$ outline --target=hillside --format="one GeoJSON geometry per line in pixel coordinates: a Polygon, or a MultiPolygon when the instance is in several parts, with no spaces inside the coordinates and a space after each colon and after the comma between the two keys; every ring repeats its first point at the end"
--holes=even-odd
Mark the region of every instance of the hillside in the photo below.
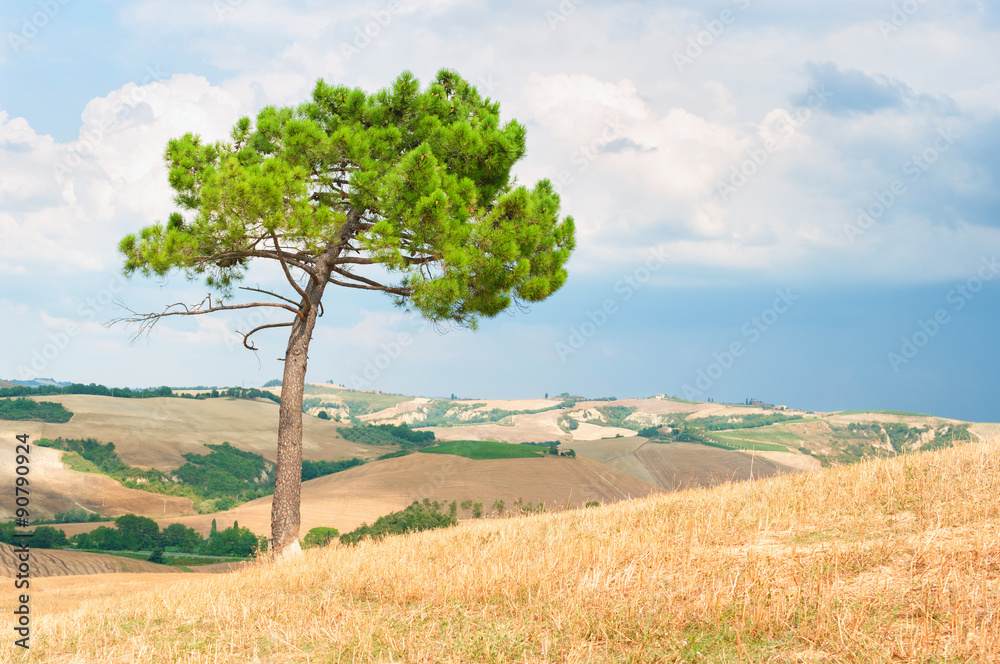
{"type": "MultiPolygon", "coordinates": [[[[32,446],[30,476],[30,505],[33,516],[46,516],[80,507],[106,516],[115,517],[130,513],[156,518],[194,513],[191,499],[147,492],[123,487],[120,483],[103,476],[74,472],[64,467],[60,460],[61,451],[32,446]]],[[[15,454],[0,454],[0,478],[15,478],[15,454]]],[[[16,508],[11,487],[11,499],[0,502],[0,522],[12,519],[16,508]]],[[[2,429],[14,423],[0,422],[0,440],[13,440],[13,433],[2,429]]],[[[8,486],[12,486],[12,480],[7,479],[8,486]]]]}
{"type": "MultiPolygon", "coordinates": [[[[488,514],[496,500],[503,500],[508,512],[516,512],[515,502],[545,504],[550,511],[567,505],[580,506],[589,501],[609,503],[659,492],[658,488],[631,476],[588,459],[559,457],[520,459],[473,460],[452,455],[412,454],[404,457],[374,462],[303,483],[301,495],[302,534],[317,526],[336,527],[342,533],[352,530],[364,522],[371,523],[380,516],[404,508],[415,500],[462,501],[466,499],[482,503],[488,514]]],[[[160,520],[161,528],[172,522],[180,522],[206,535],[214,518],[221,528],[235,521],[259,534],[270,535],[271,499],[269,495],[224,512],[160,520]]],[[[89,530],[98,524],[66,524],[67,534],[89,530]]]]}
{"type": "MultiPolygon", "coordinates": [[[[303,457],[308,460],[372,459],[396,448],[348,442],[336,433],[348,423],[411,422],[421,430],[432,431],[439,440],[496,440],[517,443],[555,440],[617,473],[614,481],[628,493],[631,481],[671,490],[817,469],[823,465],[842,465],[872,456],[884,456],[944,446],[964,424],[932,416],[881,411],[826,413],[779,411],[750,406],[685,402],[664,398],[589,401],[573,398],[514,400],[445,400],[356,391],[329,384],[309,384],[306,389],[309,414],[304,416],[303,457]],[[706,445],[688,441],[678,431],[695,430],[706,445]],[[342,422],[319,420],[319,414],[342,422]]],[[[87,395],[51,395],[32,398],[60,403],[74,414],[66,424],[0,421],[0,435],[9,437],[22,432],[38,437],[89,438],[116,443],[116,451],[126,464],[169,471],[183,464],[182,453],[206,454],[205,445],[226,442],[274,461],[278,405],[268,400],[217,398],[201,400],[173,398],[126,399],[87,395]]],[[[189,500],[129,490],[108,479],[73,473],[48,460],[48,480],[39,485],[33,513],[39,518],[80,506],[113,517],[130,511],[157,518],[195,513],[189,500]]],[[[355,507],[341,507],[345,525],[378,517],[386,510],[402,508],[413,487],[388,495],[373,483],[360,490],[355,507]]],[[[494,496],[478,478],[468,485],[493,500],[564,502],[569,498],[562,478],[530,474],[516,495],[494,496]]],[[[965,436],[987,437],[1000,433],[1000,424],[972,424],[965,436]]],[[[254,506],[244,517],[248,524],[261,521],[254,506]]],[[[462,497],[432,493],[436,499],[449,500],[462,497]]],[[[329,510],[319,509],[317,519],[331,518],[329,510]]],[[[10,518],[11,510],[0,507],[0,518],[10,518]]],[[[201,530],[208,528],[203,519],[193,518],[201,530]]],[[[68,525],[65,532],[71,534],[81,527],[68,525]]]]}
{"type": "MultiPolygon", "coordinates": [[[[26,432],[34,438],[95,438],[102,442],[115,442],[117,451],[124,462],[137,467],[171,470],[184,464],[182,452],[207,453],[204,443],[218,444],[227,441],[243,450],[259,453],[269,460],[275,461],[277,435],[278,405],[272,401],[226,398],[199,400],[172,398],[128,399],[85,395],[52,395],[33,399],[60,403],[75,414],[67,424],[0,421],[0,436],[26,432]]],[[[303,458],[311,460],[334,460],[353,457],[374,457],[386,451],[346,441],[335,434],[339,424],[310,417],[303,417],[303,458]]]]}
{"type": "Polygon", "coordinates": [[[807,455],[791,453],[729,450],[692,443],[677,442],[668,444],[654,443],[643,437],[632,436],[588,441],[577,441],[569,443],[578,455],[589,458],[668,490],[697,487],[707,487],[731,481],[743,481],[751,478],[760,479],[786,473],[818,470],[822,466],[818,460],[807,455]]]}
{"type": "MultiPolygon", "coordinates": [[[[122,661],[179,660],[226,662],[264,661],[545,662],[993,662],[1000,637],[1000,441],[943,451],[712,488],[661,494],[602,507],[520,518],[466,522],[455,528],[308,551],[297,560],[254,566],[228,575],[135,583],[112,596],[67,605],[59,598],[72,588],[37,582],[35,639],[28,661],[105,662],[110,651],[122,661]]],[[[6,594],[0,610],[9,611],[11,598],[6,594]]],[[[12,661],[7,648],[0,661],[12,661]]]]}

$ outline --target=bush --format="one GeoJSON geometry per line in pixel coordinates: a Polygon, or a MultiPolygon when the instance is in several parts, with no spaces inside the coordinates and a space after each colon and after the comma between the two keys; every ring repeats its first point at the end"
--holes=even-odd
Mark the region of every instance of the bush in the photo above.
{"type": "Polygon", "coordinates": [[[328,527],[315,527],[310,530],[302,540],[303,548],[310,548],[324,546],[334,539],[339,537],[339,532],[336,528],[328,527]]]}

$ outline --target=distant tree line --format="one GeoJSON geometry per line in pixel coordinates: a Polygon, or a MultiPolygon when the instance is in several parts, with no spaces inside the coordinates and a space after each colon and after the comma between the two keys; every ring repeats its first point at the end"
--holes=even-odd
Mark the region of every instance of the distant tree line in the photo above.
{"type": "Polygon", "coordinates": [[[733,418],[729,416],[710,416],[688,420],[690,426],[710,431],[716,431],[740,429],[757,428],[779,423],[800,421],[804,418],[799,415],[788,416],[788,415],[759,413],[743,415],[738,418],[733,418]]]}
{"type": "Polygon", "coordinates": [[[254,535],[248,528],[241,528],[235,520],[231,527],[219,532],[213,519],[210,535],[206,539],[193,529],[178,523],[171,524],[161,531],[155,520],[146,517],[128,514],[116,518],[114,527],[100,526],[89,532],[76,534],[68,538],[63,530],[47,526],[37,526],[30,538],[14,537],[14,522],[0,523],[0,540],[11,545],[27,538],[31,548],[53,548],[70,547],[83,550],[114,551],[169,551],[218,556],[248,557],[266,549],[268,539],[254,535]]]}
{"type": "Polygon", "coordinates": [[[179,393],[175,395],[181,398],[200,400],[215,398],[267,399],[280,404],[280,397],[269,391],[256,388],[231,387],[223,390],[214,389],[199,394],[179,393]]]}
{"type": "MultiPolygon", "coordinates": [[[[172,397],[200,399],[225,397],[254,399],[252,398],[262,398],[280,402],[280,398],[269,391],[255,388],[232,387],[221,390],[215,389],[200,395],[177,394],[168,386],[138,389],[110,387],[94,383],[86,384],[75,383],[64,387],[43,385],[37,387],[21,386],[0,388],[0,397],[48,396],[53,395],[94,395],[121,398],[141,398],[172,397]]],[[[210,389],[198,387],[188,389],[210,389]]],[[[272,381],[264,386],[269,386],[272,381]]]]}
{"type": "Polygon", "coordinates": [[[81,523],[101,521],[105,519],[98,513],[89,511],[83,508],[76,508],[61,512],[55,513],[51,523],[81,523]]]}
{"type": "Polygon", "coordinates": [[[127,388],[109,388],[103,385],[92,383],[88,385],[77,383],[62,387],[45,385],[36,387],[22,386],[0,388],[0,397],[23,396],[42,396],[62,394],[75,394],[109,396],[120,398],[142,398],[165,397],[174,396],[171,388],[164,386],[156,388],[131,389],[127,388]]]}

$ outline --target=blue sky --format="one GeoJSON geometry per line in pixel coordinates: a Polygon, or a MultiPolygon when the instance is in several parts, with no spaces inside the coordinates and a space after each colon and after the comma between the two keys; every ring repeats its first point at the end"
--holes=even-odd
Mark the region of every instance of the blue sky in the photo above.
{"type": "MultiPolygon", "coordinates": [[[[11,1],[0,18],[0,370],[1,378],[44,377],[119,385],[260,384],[281,374],[282,332],[260,334],[257,354],[243,350],[234,332],[258,320],[234,315],[163,321],[151,336],[129,346],[129,331],[101,323],[121,314],[117,301],[142,311],[204,297],[206,288],[177,275],[163,281],[121,278],[117,242],[125,234],[167,216],[173,208],[161,156],[167,140],[190,131],[221,140],[238,118],[267,106],[304,102],[318,78],[375,91],[408,69],[427,82],[440,67],[453,67],[528,129],[528,155],[514,168],[520,182],[558,181],[564,210],[576,219],[579,240],[566,286],[543,304],[483,323],[477,332],[432,328],[371,293],[331,292],[311,351],[309,379],[429,396],[532,397],[563,392],[624,397],[663,393],[729,402],[752,397],[814,410],[873,408],[908,410],[981,421],[1000,421],[997,405],[1000,223],[1000,102],[998,12],[992,3],[959,0],[807,2],[749,0],[661,2],[418,0],[345,4],[319,0],[11,1]]],[[[263,266],[250,274],[256,284],[280,283],[263,266]]]]}

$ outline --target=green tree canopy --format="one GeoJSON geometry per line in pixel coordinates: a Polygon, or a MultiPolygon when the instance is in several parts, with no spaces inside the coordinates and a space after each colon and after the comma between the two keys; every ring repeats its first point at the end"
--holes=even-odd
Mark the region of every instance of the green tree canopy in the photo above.
{"type": "Polygon", "coordinates": [[[311,101],[296,108],[264,108],[254,123],[246,116],[232,129],[231,142],[209,144],[193,133],[170,141],[165,154],[176,203],[190,214],[172,213],[167,223],[150,226],[121,240],[126,274],[163,275],[178,267],[228,295],[253,257],[272,258],[309,272],[326,252],[337,253],[328,283],[389,292],[434,320],[450,320],[474,326],[478,317],[497,315],[514,301],[541,301],[566,281],[565,264],[575,243],[572,218],[559,219],[559,198],[547,179],[530,189],[512,183],[509,170],[525,153],[525,128],[514,120],[500,125],[499,104],[480,97],[478,91],[455,73],[444,69],[424,92],[410,72],[402,74],[391,88],[373,94],[318,81],[311,101]],[[396,284],[375,283],[354,271],[357,266],[374,264],[398,276],[396,284]]]}

